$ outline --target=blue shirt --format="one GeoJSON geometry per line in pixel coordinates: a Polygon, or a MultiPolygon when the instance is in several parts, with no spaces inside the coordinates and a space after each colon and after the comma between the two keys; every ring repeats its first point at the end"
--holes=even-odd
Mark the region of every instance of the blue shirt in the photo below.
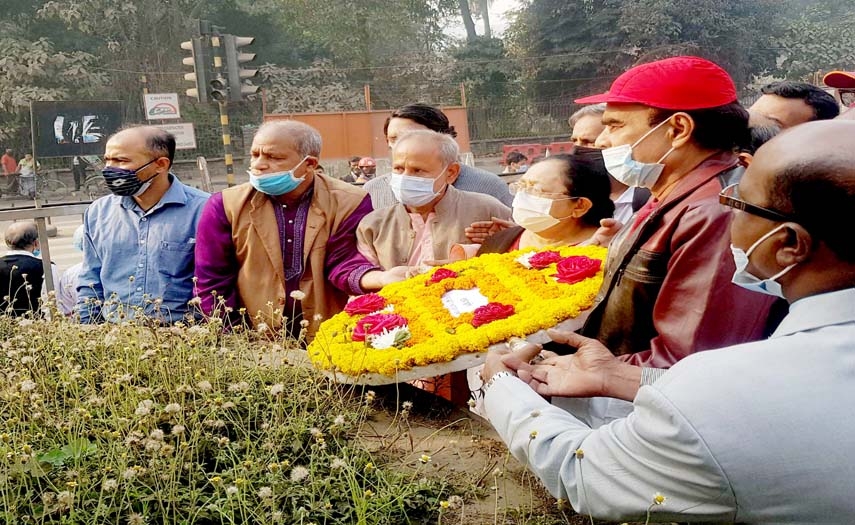
{"type": "Polygon", "coordinates": [[[165,323],[181,320],[188,309],[188,304],[193,294],[194,254],[197,223],[209,194],[182,184],[174,175],[170,174],[171,185],[157,204],[147,211],[143,211],[132,197],[107,196],[97,199],[87,210],[84,217],[84,258],[79,279],[76,309],[84,323],[107,321],[117,322],[134,317],[139,306],[146,315],[165,323]]]}

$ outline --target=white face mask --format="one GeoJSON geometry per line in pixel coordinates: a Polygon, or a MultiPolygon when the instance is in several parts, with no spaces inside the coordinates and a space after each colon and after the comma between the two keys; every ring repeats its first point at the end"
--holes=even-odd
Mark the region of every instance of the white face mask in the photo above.
{"type": "Polygon", "coordinates": [[[665,166],[661,163],[675,150],[674,146],[670,149],[655,163],[642,163],[632,158],[632,150],[646,138],[669,120],[666,119],[651,129],[631,145],[624,145],[607,148],[602,151],[605,166],[608,172],[618,181],[631,187],[644,187],[649,189],[653,187],[660,176],[665,166]]]}
{"type": "Polygon", "coordinates": [[[786,224],[782,224],[761,237],[746,251],[731,244],[731,250],[733,254],[736,270],[732,279],[733,283],[745,289],[785,299],[781,285],[776,281],[781,277],[791,270],[797,264],[792,264],[770,278],[765,279],[761,279],[748,272],[747,267],[749,263],[749,257],[757,247],[775,233],[786,227],[786,224]]]}
{"type": "Polygon", "coordinates": [[[444,175],[448,166],[446,166],[436,178],[425,178],[393,173],[390,176],[389,183],[392,191],[396,199],[401,203],[407,206],[421,207],[429,203],[443,191],[445,184],[438,191],[434,191],[433,187],[436,180],[444,175]]]}
{"type": "Polygon", "coordinates": [[[512,216],[515,223],[527,230],[536,233],[542,232],[560,223],[562,219],[553,217],[550,212],[553,203],[557,200],[568,200],[572,198],[557,199],[555,200],[532,195],[524,191],[519,191],[515,194],[512,206],[512,216]]]}

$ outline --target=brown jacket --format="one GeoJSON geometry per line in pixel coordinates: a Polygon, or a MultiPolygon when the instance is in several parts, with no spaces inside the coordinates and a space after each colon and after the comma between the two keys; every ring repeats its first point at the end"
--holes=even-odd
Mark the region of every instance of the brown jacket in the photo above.
{"type": "Polygon", "coordinates": [[[773,298],[743,289],[731,283],[735,267],[729,246],[731,210],[718,203],[718,193],[740,173],[733,153],[722,153],[712,156],[683,178],[671,193],[638,226],[627,225],[610,245],[604,280],[596,305],[580,333],[601,341],[614,352],[633,364],[652,367],[667,368],[691,353],[757,340],[764,337],[773,298]]]}
{"type": "MultiPolygon", "coordinates": [[[[511,210],[492,196],[459,190],[449,185],[443,198],[436,204],[434,217],[431,221],[431,229],[434,254],[437,259],[446,259],[453,244],[468,242],[463,230],[474,222],[489,220],[493,217],[509,219],[511,210]]],[[[380,266],[385,269],[407,264],[414,248],[415,234],[409,214],[404,205],[400,203],[392,207],[375,210],[363,218],[357,230],[357,239],[361,250],[369,250],[373,253],[365,255],[371,259],[379,261],[380,266]]]]}
{"type": "MultiPolygon", "coordinates": [[[[234,248],[239,268],[237,282],[238,294],[254,325],[258,322],[255,318],[260,312],[261,319],[274,329],[282,325],[282,309],[286,299],[284,268],[280,239],[273,204],[268,196],[257,191],[248,183],[222,191],[225,214],[231,224],[234,248]]],[[[304,318],[310,321],[318,314],[327,319],[342,310],[348,298],[345,292],[332,286],[326,278],[324,268],[327,241],[338,229],[339,225],[357,208],[367,195],[361,188],[315,173],[313,194],[306,224],[303,251],[304,272],[300,280],[299,289],[306,295],[301,304],[304,318]]],[[[310,338],[317,326],[313,321],[310,325],[310,338]]]]}

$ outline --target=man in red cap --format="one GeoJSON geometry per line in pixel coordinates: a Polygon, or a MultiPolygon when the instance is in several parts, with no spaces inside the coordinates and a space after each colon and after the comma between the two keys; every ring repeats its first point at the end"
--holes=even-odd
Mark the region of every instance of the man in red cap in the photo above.
{"type": "Polygon", "coordinates": [[[667,368],[693,352],[761,339],[765,334],[773,297],[751,293],[731,283],[735,268],[727,234],[732,213],[718,202],[719,193],[740,175],[735,149],[748,139],[748,112],[738,103],[735,85],[727,72],[713,62],[695,57],[676,57],[637,66],[618,77],[606,93],[576,100],[580,104],[607,103],[602,123],[607,126],[597,141],[610,174],[625,185],[650,188],[653,196],[611,242],[604,281],[595,305],[581,333],[600,340],[620,358],[641,368],[667,368]]]}
{"type": "Polygon", "coordinates": [[[363,184],[374,178],[376,174],[376,161],[371,157],[363,157],[358,161],[358,166],[361,173],[356,179],[356,183],[363,184]]]}
{"type": "Polygon", "coordinates": [[[836,89],[840,100],[843,106],[850,108],[855,107],[855,72],[833,71],[825,75],[823,82],[829,87],[836,89]]]}

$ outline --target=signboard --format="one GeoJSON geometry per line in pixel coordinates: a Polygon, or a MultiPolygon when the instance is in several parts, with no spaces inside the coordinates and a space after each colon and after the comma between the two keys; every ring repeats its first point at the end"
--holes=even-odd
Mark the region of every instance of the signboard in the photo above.
{"type": "Polygon", "coordinates": [[[194,127],[192,123],[181,123],[177,124],[165,124],[153,125],[174,135],[176,140],[176,149],[179,150],[196,149],[196,143],[194,127]]]}
{"type": "Polygon", "coordinates": [[[180,111],[177,93],[159,93],[157,94],[145,94],[144,98],[146,118],[150,120],[175,119],[180,119],[180,111]]]}
{"type": "Polygon", "coordinates": [[[79,155],[92,155],[103,156],[107,139],[121,128],[122,120],[122,106],[120,101],[47,101],[43,102],[32,102],[30,106],[31,114],[33,141],[37,158],[56,157],[69,157],[79,155]]]}

